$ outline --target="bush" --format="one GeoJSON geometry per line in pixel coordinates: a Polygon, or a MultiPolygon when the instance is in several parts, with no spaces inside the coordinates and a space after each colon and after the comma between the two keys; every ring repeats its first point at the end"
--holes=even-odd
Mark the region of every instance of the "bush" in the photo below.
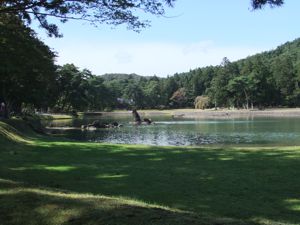
{"type": "Polygon", "coordinates": [[[195,107],[195,109],[204,109],[209,107],[210,101],[210,100],[208,96],[197,96],[195,99],[194,103],[195,107]]]}
{"type": "Polygon", "coordinates": [[[113,110],[113,108],[111,107],[105,107],[103,111],[106,112],[112,112],[113,110]]]}

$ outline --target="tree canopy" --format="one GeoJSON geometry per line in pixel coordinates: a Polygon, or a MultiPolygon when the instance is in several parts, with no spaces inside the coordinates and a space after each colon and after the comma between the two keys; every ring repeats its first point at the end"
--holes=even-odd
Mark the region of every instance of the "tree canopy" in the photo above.
{"type": "Polygon", "coordinates": [[[48,34],[56,37],[60,36],[57,25],[53,23],[48,23],[48,17],[54,17],[59,18],[61,22],[65,22],[71,19],[74,20],[82,20],[87,21],[94,25],[96,25],[104,23],[114,25],[127,24],[129,29],[137,30],[137,31],[149,25],[149,21],[145,20],[140,20],[138,16],[139,12],[149,13],[156,15],[163,15],[165,12],[165,7],[172,7],[175,0],[97,0],[22,0],[4,0],[0,5],[0,13],[5,13],[17,15],[29,24],[31,23],[32,19],[37,19],[41,27],[47,30],[48,34]]]}
{"type": "Polygon", "coordinates": [[[270,5],[272,7],[276,6],[280,6],[283,5],[284,1],[285,0],[251,0],[253,9],[260,9],[264,6],[266,5],[270,5]]]}
{"type": "Polygon", "coordinates": [[[43,42],[38,39],[32,29],[24,26],[22,22],[16,16],[6,15],[0,15],[0,96],[0,100],[5,102],[13,111],[19,112],[22,104],[33,104],[37,107],[41,108],[50,106],[52,101],[55,97],[55,83],[56,75],[55,73],[56,67],[54,63],[55,54],[43,42]]]}
{"type": "MultiPolygon", "coordinates": [[[[165,7],[172,7],[176,0],[2,0],[0,3],[0,14],[10,14],[17,15],[29,25],[33,19],[36,19],[42,28],[46,29],[48,35],[57,37],[61,36],[59,32],[57,24],[53,23],[49,23],[49,17],[56,17],[63,23],[69,20],[82,20],[87,21],[96,26],[104,23],[114,25],[126,24],[129,29],[138,31],[151,23],[147,20],[142,20],[139,18],[140,12],[158,15],[165,15],[165,7]]],[[[277,6],[281,6],[284,2],[284,0],[251,0],[251,2],[253,9],[261,9],[264,5],[277,6]]]]}

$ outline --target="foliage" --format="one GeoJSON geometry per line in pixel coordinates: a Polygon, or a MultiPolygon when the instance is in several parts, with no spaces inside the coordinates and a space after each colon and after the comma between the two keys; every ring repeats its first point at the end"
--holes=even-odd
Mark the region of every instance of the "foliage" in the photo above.
{"type": "MultiPolygon", "coordinates": [[[[117,98],[132,100],[137,108],[167,108],[190,107],[194,106],[194,101],[197,96],[208,96],[211,104],[217,107],[232,107],[249,109],[254,107],[261,108],[271,106],[300,106],[299,95],[300,91],[300,39],[296,39],[295,41],[286,43],[271,51],[261,53],[235,62],[231,62],[225,57],[219,66],[211,66],[197,69],[165,78],[149,77],[144,77],[133,74],[108,74],[101,76],[104,80],[104,84],[113,94],[117,98]]],[[[130,103],[128,105],[119,107],[130,107],[130,103]]]]}
{"type": "Polygon", "coordinates": [[[112,108],[116,101],[112,92],[108,87],[104,85],[104,81],[101,77],[93,75],[89,70],[85,69],[81,70],[72,64],[66,64],[63,66],[59,67],[57,71],[58,77],[57,82],[59,97],[58,97],[55,109],[57,111],[69,112],[73,110],[77,111],[96,110],[102,110],[106,108],[112,108]]]}
{"type": "Polygon", "coordinates": [[[171,103],[173,107],[181,107],[186,103],[187,97],[186,93],[187,93],[185,88],[179,88],[178,90],[174,92],[170,99],[171,103]]]}
{"type": "MultiPolygon", "coordinates": [[[[280,46],[276,50],[264,53],[235,62],[231,62],[225,57],[220,66],[200,68],[166,78],[150,77],[142,77],[135,74],[109,74],[102,76],[97,76],[87,69],[81,70],[73,64],[58,66],[54,65],[55,54],[41,41],[37,37],[33,30],[28,27],[32,19],[37,19],[50,35],[59,36],[57,25],[48,23],[50,17],[58,17],[63,23],[70,19],[87,20],[94,24],[101,23],[107,23],[117,25],[125,23],[132,29],[138,29],[147,25],[147,21],[141,21],[136,14],[138,10],[157,15],[163,15],[166,6],[173,6],[174,0],[147,1],[137,0],[108,1],[100,0],[68,1],[7,0],[0,2],[0,101],[5,102],[9,111],[17,113],[39,110],[65,111],[66,112],[82,110],[97,110],[134,107],[139,108],[146,108],[193,107],[196,96],[207,95],[214,104],[219,107],[243,107],[256,106],[260,107],[269,106],[300,106],[300,100],[300,65],[299,54],[300,40],[280,46]]],[[[282,5],[284,1],[252,0],[253,9],[259,9],[264,5],[278,6],[282,5]]]]}
{"type": "Polygon", "coordinates": [[[55,72],[56,68],[54,64],[54,54],[49,47],[39,40],[31,29],[24,26],[22,22],[17,17],[0,14],[0,87],[0,100],[5,102],[8,108],[17,113],[21,112],[21,104],[33,104],[39,108],[44,108],[53,105],[56,95],[56,89],[55,84],[56,76],[55,72]]]}
{"type": "Polygon", "coordinates": [[[63,23],[69,20],[82,20],[87,21],[94,25],[105,23],[107,24],[114,25],[127,24],[128,29],[139,30],[149,25],[149,21],[145,20],[140,20],[139,17],[140,12],[152,14],[161,16],[165,13],[165,7],[172,7],[175,0],[122,0],[118,1],[96,0],[69,1],[61,0],[50,1],[44,0],[5,0],[0,3],[0,14],[6,14],[17,15],[29,24],[31,23],[32,19],[36,19],[42,28],[46,29],[50,36],[60,36],[57,25],[53,23],[49,23],[49,17],[54,17],[59,19],[63,23]]]}
{"type": "Polygon", "coordinates": [[[20,113],[26,109],[31,111],[40,110],[44,111],[48,109],[59,112],[84,111],[96,111],[105,109],[128,108],[134,107],[139,109],[156,108],[163,109],[167,108],[194,107],[194,101],[197,96],[208,96],[211,102],[215,107],[260,108],[278,106],[300,107],[300,38],[282,45],[271,51],[261,53],[232,63],[225,57],[220,65],[194,69],[184,73],[178,73],[162,79],[155,76],[144,77],[134,74],[108,74],[101,76],[97,76],[87,69],[81,69],[72,64],[58,66],[54,65],[55,54],[42,42],[36,36],[32,29],[26,27],[18,17],[1,14],[0,27],[0,102],[4,101],[11,112],[20,113]]]}
{"type": "Polygon", "coordinates": [[[208,96],[211,104],[216,107],[259,108],[271,106],[290,106],[295,107],[300,106],[300,39],[282,45],[274,50],[255,55],[232,63],[226,57],[219,65],[200,68],[165,78],[159,78],[155,76],[144,77],[134,74],[108,74],[101,76],[97,76],[87,69],[80,69],[72,64],[68,64],[56,67],[53,62],[54,54],[34,36],[31,30],[24,26],[15,17],[15,24],[7,19],[10,25],[1,28],[1,55],[3,59],[0,66],[1,72],[1,91],[0,100],[6,102],[13,112],[21,112],[21,108],[34,108],[40,110],[45,110],[49,107],[54,111],[60,112],[81,111],[95,111],[120,108],[127,109],[133,107],[140,109],[155,108],[162,109],[166,108],[191,107],[196,106],[194,101],[197,96],[208,96]],[[20,46],[21,41],[25,47],[20,46]]]}
{"type": "Polygon", "coordinates": [[[135,107],[139,108],[143,108],[144,104],[144,96],[143,92],[141,88],[138,84],[134,83],[133,83],[131,84],[130,84],[125,88],[123,96],[124,98],[129,100],[135,107]]]}
{"type": "Polygon", "coordinates": [[[83,110],[86,109],[88,104],[87,97],[88,82],[87,79],[91,77],[91,73],[86,70],[81,72],[75,65],[71,64],[67,64],[58,68],[57,74],[59,75],[58,80],[58,86],[60,95],[58,101],[58,108],[64,111],[69,111],[73,109],[83,110]]]}
{"type": "Polygon", "coordinates": [[[197,96],[194,103],[195,107],[195,109],[204,109],[208,108],[209,104],[210,104],[210,100],[208,96],[197,96]]]}
{"type": "Polygon", "coordinates": [[[284,1],[285,0],[253,0],[251,1],[253,9],[260,9],[265,5],[267,4],[271,6],[272,7],[276,6],[280,6],[283,5],[284,1]]]}
{"type": "MultiPolygon", "coordinates": [[[[149,26],[149,21],[140,19],[139,16],[140,12],[147,13],[160,16],[165,14],[165,7],[173,7],[175,0],[120,0],[116,1],[108,0],[84,0],[80,1],[70,0],[54,0],[50,1],[44,0],[2,0],[0,4],[0,14],[8,14],[17,16],[29,25],[34,18],[38,21],[41,27],[47,31],[49,36],[53,36],[57,37],[61,36],[58,30],[57,24],[53,23],[49,23],[49,17],[56,18],[63,23],[69,20],[83,20],[95,25],[106,23],[107,24],[114,25],[127,24],[127,28],[139,31],[142,28],[149,26]]],[[[264,5],[277,6],[281,6],[284,1],[282,0],[251,0],[251,2],[253,9],[261,9],[264,5]]]]}

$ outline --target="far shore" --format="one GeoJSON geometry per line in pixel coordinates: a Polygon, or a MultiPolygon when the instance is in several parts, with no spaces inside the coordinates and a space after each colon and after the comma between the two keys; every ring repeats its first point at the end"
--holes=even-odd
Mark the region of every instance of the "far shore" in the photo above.
{"type": "MultiPolygon", "coordinates": [[[[175,118],[182,118],[191,119],[195,118],[204,119],[224,119],[237,118],[260,117],[300,117],[300,108],[270,108],[266,109],[211,109],[207,109],[203,110],[199,109],[177,109],[157,110],[153,109],[147,110],[138,110],[138,113],[143,117],[149,117],[149,118],[157,116],[169,116],[175,118]]],[[[85,112],[79,114],[82,116],[111,116],[115,117],[130,116],[132,111],[128,110],[116,110],[111,112],[85,112]]],[[[46,119],[71,119],[73,116],[66,114],[50,114],[52,113],[43,114],[43,113],[39,115],[44,115],[46,119]]]]}
{"type": "MultiPolygon", "coordinates": [[[[160,110],[137,110],[141,115],[145,117],[158,116],[171,116],[175,118],[190,118],[188,119],[197,118],[214,118],[219,119],[234,118],[257,117],[300,117],[300,108],[274,108],[272,109],[265,109],[261,110],[257,109],[216,109],[218,110],[212,109],[207,109],[203,110],[199,109],[182,109],[160,110]]],[[[125,111],[119,110],[121,111],[106,112],[102,112],[102,115],[119,116],[126,115],[130,115],[132,111],[125,111]]]]}

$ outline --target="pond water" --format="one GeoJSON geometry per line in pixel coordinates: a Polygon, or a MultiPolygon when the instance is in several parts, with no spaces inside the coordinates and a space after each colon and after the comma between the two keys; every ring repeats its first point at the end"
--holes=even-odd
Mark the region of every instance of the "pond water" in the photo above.
{"type": "Polygon", "coordinates": [[[157,145],[168,146],[172,145],[181,146],[214,145],[266,145],[270,146],[275,145],[300,145],[300,118],[254,118],[216,119],[174,119],[170,117],[151,117],[155,121],[155,125],[144,125],[138,126],[130,124],[132,117],[127,116],[123,116],[118,118],[114,117],[88,117],[83,119],[65,120],[56,120],[47,122],[46,126],[61,127],[69,126],[78,128],[77,129],[65,130],[55,130],[69,138],[82,141],[101,142],[128,144],[136,144],[157,145]],[[98,129],[93,131],[83,130],[79,129],[81,125],[90,123],[95,120],[98,120],[107,122],[116,121],[123,124],[123,127],[115,128],[98,129]]]}

